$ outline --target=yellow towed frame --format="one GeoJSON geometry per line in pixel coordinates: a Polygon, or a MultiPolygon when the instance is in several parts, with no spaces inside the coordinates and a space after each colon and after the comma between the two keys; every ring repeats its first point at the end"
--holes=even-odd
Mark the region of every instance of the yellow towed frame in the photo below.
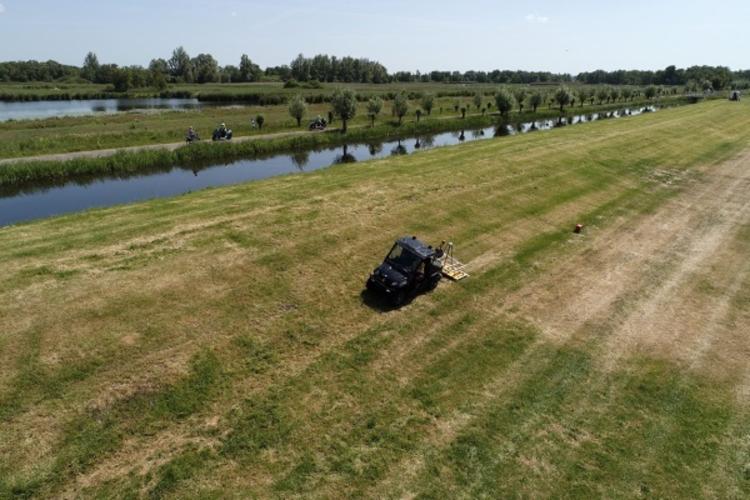
{"type": "Polygon", "coordinates": [[[442,258],[442,266],[443,264],[442,272],[444,276],[454,281],[459,281],[469,277],[469,275],[466,270],[466,265],[454,257],[454,245],[452,242],[448,242],[442,258]]]}

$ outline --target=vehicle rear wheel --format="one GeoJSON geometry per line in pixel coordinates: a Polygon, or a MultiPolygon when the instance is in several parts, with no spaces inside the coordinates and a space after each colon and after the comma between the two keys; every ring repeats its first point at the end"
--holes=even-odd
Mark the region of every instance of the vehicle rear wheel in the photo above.
{"type": "Polygon", "coordinates": [[[403,304],[406,300],[406,294],[405,290],[398,290],[400,291],[396,292],[392,299],[392,301],[395,306],[399,306],[403,304]]]}

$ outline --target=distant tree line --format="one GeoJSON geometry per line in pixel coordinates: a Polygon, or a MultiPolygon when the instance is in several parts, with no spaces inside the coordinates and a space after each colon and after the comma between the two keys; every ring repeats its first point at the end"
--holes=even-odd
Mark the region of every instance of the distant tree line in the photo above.
{"type": "Polygon", "coordinates": [[[388,83],[390,79],[387,69],[380,63],[363,58],[344,57],[340,59],[334,56],[322,55],[317,55],[311,58],[306,58],[303,54],[299,54],[291,63],[289,69],[289,75],[296,80],[303,82],[314,80],[322,82],[371,83],[388,83]]]}
{"type": "Polygon", "coordinates": [[[679,69],[672,65],[663,70],[653,71],[631,70],[619,70],[609,72],[602,70],[577,74],[576,80],[583,83],[592,84],[631,85],[665,85],[669,86],[686,85],[696,82],[701,86],[706,82],[710,82],[713,89],[718,90],[729,87],[733,82],[750,80],[750,70],[732,72],[728,67],[718,66],[694,66],[684,69],[679,69]]]}
{"type": "Polygon", "coordinates": [[[569,74],[557,74],[549,72],[543,72],[500,70],[496,70],[488,72],[471,70],[466,72],[452,71],[434,71],[427,73],[400,71],[392,75],[392,80],[400,82],[412,82],[467,83],[489,83],[512,84],[523,84],[557,82],[570,82],[574,78],[569,74]]]}
{"type": "Polygon", "coordinates": [[[683,85],[719,90],[735,85],[746,86],[750,79],[750,70],[734,71],[722,66],[698,66],[682,69],[671,66],[658,71],[638,70],[597,71],[579,73],[575,76],[565,73],[499,70],[489,71],[434,71],[427,73],[401,71],[391,74],[378,62],[363,58],[329,56],[322,54],[307,58],[301,53],[289,64],[262,69],[246,55],[242,55],[238,65],[221,66],[211,54],[199,54],[192,58],[183,47],[177,47],[169,59],[154,58],[147,68],[136,66],[121,67],[115,64],[101,64],[94,53],[87,54],[81,68],[61,64],[54,61],[39,62],[35,61],[0,63],[0,81],[10,82],[78,80],[112,85],[116,91],[124,91],[132,87],[149,86],[164,89],[171,83],[222,83],[255,82],[267,79],[302,82],[384,83],[397,82],[479,83],[492,84],[534,84],[578,82],[588,84],[633,85],[639,86],[656,85],[672,86],[683,85]]]}
{"type": "Polygon", "coordinates": [[[81,69],[74,66],[67,66],[54,61],[39,62],[39,61],[18,62],[8,62],[0,63],[0,81],[9,82],[22,82],[33,81],[46,82],[68,78],[78,78],[81,69]]]}

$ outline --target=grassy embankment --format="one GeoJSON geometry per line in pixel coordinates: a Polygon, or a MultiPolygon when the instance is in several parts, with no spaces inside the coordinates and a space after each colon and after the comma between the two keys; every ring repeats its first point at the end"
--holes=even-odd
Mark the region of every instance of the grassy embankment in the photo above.
{"type": "MultiPolygon", "coordinates": [[[[200,110],[163,112],[133,112],[108,115],[57,118],[0,123],[0,158],[14,158],[39,155],[177,142],[182,140],[188,127],[194,126],[202,138],[210,139],[212,130],[223,121],[239,136],[284,132],[297,132],[304,129],[315,115],[327,116],[331,106],[324,103],[311,104],[302,128],[297,127],[296,121],[289,116],[287,105],[263,106],[236,106],[206,107],[200,110]],[[263,129],[251,128],[250,119],[264,114],[265,122],[263,129]]],[[[432,116],[423,115],[423,120],[454,118],[461,114],[454,111],[457,98],[444,97],[436,99],[432,116]]],[[[364,103],[359,103],[357,116],[350,124],[357,126],[370,124],[364,103]]],[[[391,102],[386,102],[382,113],[378,118],[378,123],[391,122],[391,102]]],[[[480,114],[468,98],[459,99],[460,107],[466,106],[468,115],[480,114]]],[[[415,110],[422,107],[418,100],[412,100],[406,121],[415,121],[415,110]]],[[[576,105],[574,112],[591,112],[602,107],[588,103],[583,107],[576,105]]],[[[639,105],[648,102],[642,99],[637,101],[617,104],[622,107],[639,105]]],[[[539,109],[544,113],[554,114],[554,110],[546,106],[539,109]]],[[[485,104],[492,103],[494,108],[493,96],[485,96],[485,104]]],[[[662,99],[668,103],[676,99],[671,97],[662,99]]]]}
{"type": "MultiPolygon", "coordinates": [[[[280,134],[276,137],[260,137],[256,140],[216,144],[206,141],[172,150],[164,149],[119,152],[115,155],[97,158],[75,158],[63,161],[57,160],[29,161],[0,165],[0,188],[17,188],[36,183],[58,184],[73,179],[83,179],[104,175],[126,176],[148,171],[159,171],[175,166],[196,169],[209,165],[245,158],[253,158],[274,154],[303,151],[346,144],[372,142],[454,130],[469,130],[490,126],[500,121],[499,115],[467,114],[466,119],[437,113],[418,122],[408,119],[400,126],[396,121],[382,120],[373,127],[354,123],[346,134],[342,134],[335,128],[322,133],[300,133],[280,134]]],[[[558,110],[541,109],[537,112],[511,113],[508,121],[515,123],[558,117],[558,110]]],[[[605,105],[570,108],[567,114],[600,112],[622,107],[605,105]]],[[[682,102],[678,97],[664,102],[674,104],[682,102]]],[[[630,103],[635,107],[646,103],[630,103]]]]}
{"type": "MultiPolygon", "coordinates": [[[[666,110],[655,114],[448,148],[134,205],[94,211],[0,230],[0,496],[259,496],[494,496],[498,495],[563,496],[740,497],[750,493],[748,424],[747,365],[720,350],[727,334],[750,329],[748,273],[730,273],[741,279],[726,289],[711,270],[698,269],[691,308],[727,293],[713,342],[699,344],[707,363],[684,363],[667,352],[639,349],[609,362],[619,319],[673,280],[673,267],[686,259],[682,253],[635,252],[597,274],[598,251],[611,238],[633,241],[632,229],[674,199],[726,176],[711,176],[716,164],[747,148],[750,138],[749,106],[717,102],[666,110]],[[384,312],[361,301],[360,290],[367,274],[396,236],[415,233],[433,243],[450,237],[462,258],[471,263],[472,278],[458,284],[445,284],[399,311],[384,312]],[[591,278],[610,281],[613,301],[599,316],[587,316],[594,302],[573,310],[585,318],[570,332],[556,307],[576,298],[574,284],[591,278]],[[630,261],[666,255],[675,259],[637,267],[625,288],[610,271],[630,261]],[[569,233],[576,221],[588,224],[584,236],[569,233]],[[549,275],[559,296],[544,296],[549,275]],[[566,271],[565,264],[578,258],[585,264],[566,271]]],[[[750,249],[748,220],[722,249],[745,257],[750,249]]],[[[689,229],[701,232],[717,225],[716,212],[689,229]]],[[[747,339],[740,338],[732,349],[747,353],[747,339]]]]}

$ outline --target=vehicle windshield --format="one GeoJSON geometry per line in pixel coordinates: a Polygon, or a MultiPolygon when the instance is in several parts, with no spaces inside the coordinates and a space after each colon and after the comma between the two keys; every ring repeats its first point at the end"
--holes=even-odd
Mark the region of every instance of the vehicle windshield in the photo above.
{"type": "Polygon", "coordinates": [[[392,249],[386,260],[393,266],[405,271],[410,271],[416,268],[416,266],[422,261],[419,257],[410,251],[397,244],[392,249]]]}

